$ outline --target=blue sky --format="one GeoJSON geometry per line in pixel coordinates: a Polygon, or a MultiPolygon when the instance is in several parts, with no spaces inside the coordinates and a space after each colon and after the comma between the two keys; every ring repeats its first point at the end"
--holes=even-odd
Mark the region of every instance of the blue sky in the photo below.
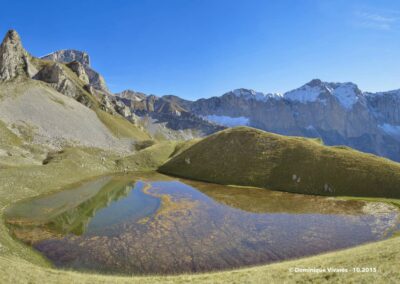
{"type": "Polygon", "coordinates": [[[81,1],[3,1],[0,19],[0,31],[3,35],[11,27],[20,33],[25,47],[35,56],[40,56],[55,50],[71,48],[87,51],[91,55],[92,66],[104,76],[111,90],[115,92],[130,89],[160,95],[173,94],[189,99],[219,95],[232,89],[243,87],[265,92],[284,92],[298,87],[314,78],[330,81],[354,81],[365,91],[380,91],[400,88],[400,1],[284,0],[265,1],[242,0],[185,0],[81,1]]]}

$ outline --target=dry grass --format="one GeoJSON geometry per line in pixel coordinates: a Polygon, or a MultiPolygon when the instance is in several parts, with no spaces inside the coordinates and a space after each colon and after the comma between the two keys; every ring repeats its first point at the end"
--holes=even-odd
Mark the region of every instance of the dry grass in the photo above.
{"type": "MultiPolygon", "coordinates": [[[[400,262],[400,238],[395,238],[354,248],[307,258],[262,266],[212,273],[188,275],[164,276],[109,276],[52,269],[48,261],[29,247],[15,240],[9,235],[7,227],[1,221],[0,226],[0,283],[188,283],[302,283],[396,283],[400,277],[398,266],[400,262]],[[306,268],[328,268],[377,267],[377,273],[336,273],[332,272],[322,273],[292,273],[288,270],[295,267],[306,268]]],[[[150,146],[132,156],[125,158],[113,153],[101,150],[88,148],[71,148],[54,155],[47,165],[34,165],[4,168],[0,170],[0,218],[3,219],[3,212],[6,206],[16,201],[41,194],[59,190],[71,185],[94,177],[119,171],[125,167],[139,169],[154,169],[175,155],[181,155],[190,150],[191,142],[183,144],[176,142],[166,142],[150,146]]],[[[13,135],[9,133],[8,139],[16,139],[13,135]]],[[[198,147],[200,141],[191,147],[198,147]]],[[[207,148],[208,152],[213,148],[207,148]]]]}
{"type": "Polygon", "coordinates": [[[400,182],[400,164],[372,155],[341,147],[330,147],[322,145],[317,141],[304,138],[283,136],[245,127],[240,127],[222,131],[203,139],[174,157],[160,168],[161,172],[192,179],[224,184],[252,186],[297,193],[336,196],[340,195],[349,196],[399,198],[400,194],[399,186],[400,182]]]}
{"type": "Polygon", "coordinates": [[[101,110],[99,109],[95,111],[98,117],[105,126],[113,133],[115,137],[120,138],[131,138],[140,141],[151,139],[150,135],[148,135],[145,131],[141,129],[137,126],[125,119],[116,115],[112,115],[101,110]]]}

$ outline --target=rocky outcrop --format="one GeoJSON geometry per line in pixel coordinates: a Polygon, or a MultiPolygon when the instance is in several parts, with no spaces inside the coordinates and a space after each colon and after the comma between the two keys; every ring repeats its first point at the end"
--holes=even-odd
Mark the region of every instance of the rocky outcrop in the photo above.
{"type": "Polygon", "coordinates": [[[117,97],[116,97],[112,95],[103,95],[101,98],[101,102],[103,106],[107,109],[119,114],[124,117],[133,122],[137,122],[137,117],[125,103],[117,97]]]}
{"type": "MultiPolygon", "coordinates": [[[[49,83],[57,90],[65,95],[73,97],[79,101],[86,97],[78,85],[74,84],[72,80],[65,71],[60,63],[66,64],[67,67],[73,71],[83,84],[82,89],[90,94],[99,101],[101,109],[112,114],[118,114],[133,122],[137,122],[137,117],[131,110],[131,109],[120,100],[111,94],[106,85],[104,78],[90,67],[90,59],[88,53],[75,50],[60,50],[45,56],[41,59],[55,62],[45,67],[35,78],[49,83]]],[[[90,100],[82,102],[90,107],[90,100]]]]}
{"type": "Polygon", "coordinates": [[[368,102],[368,105],[373,113],[380,124],[385,124],[383,123],[394,125],[400,125],[400,90],[396,90],[392,91],[373,93],[366,93],[366,98],[368,102]]]}
{"type": "MultiPolygon", "coordinates": [[[[18,77],[27,78],[32,78],[46,82],[59,92],[65,95],[73,98],[85,105],[90,107],[92,103],[84,91],[71,77],[65,69],[66,67],[58,63],[48,63],[44,64],[37,59],[33,57],[23,48],[20,37],[16,31],[10,29],[7,33],[0,47],[0,81],[7,81],[18,77]]],[[[69,68],[76,74],[83,84],[88,84],[89,82],[82,64],[76,61],[69,63],[69,68]]]]}
{"type": "Polygon", "coordinates": [[[131,111],[140,117],[149,117],[161,124],[165,124],[167,128],[175,131],[188,130],[196,132],[195,136],[201,136],[210,134],[225,128],[225,127],[208,121],[200,117],[185,109],[191,102],[179,98],[174,96],[166,96],[160,97],[153,95],[148,95],[130,90],[126,90],[116,95],[117,100],[122,101],[125,105],[129,107],[131,111]]]}
{"type": "Polygon", "coordinates": [[[86,66],[90,66],[90,59],[89,55],[85,52],[80,51],[76,50],[68,49],[66,50],[60,50],[41,57],[41,59],[47,60],[64,63],[67,63],[75,61],[79,62],[83,65],[86,66]]]}
{"type": "Polygon", "coordinates": [[[80,80],[86,84],[89,84],[90,82],[86,72],[85,71],[84,67],[81,63],[77,61],[74,61],[67,64],[67,66],[77,75],[80,80]]]}
{"type": "MultiPolygon", "coordinates": [[[[61,63],[68,63],[77,62],[82,65],[88,79],[88,83],[95,89],[104,93],[110,94],[110,92],[103,77],[97,72],[91,68],[89,55],[85,52],[80,51],[76,50],[60,50],[42,57],[40,59],[53,61],[61,63]]],[[[79,72],[81,75],[82,73],[80,70],[79,72]]]]}
{"type": "Polygon", "coordinates": [[[6,35],[0,47],[0,81],[6,81],[15,78],[19,76],[26,76],[30,77],[34,76],[37,71],[30,61],[30,56],[27,52],[23,47],[21,42],[20,37],[17,32],[13,30],[9,30],[6,35]]]}
{"type": "Polygon", "coordinates": [[[116,94],[119,97],[124,99],[128,99],[132,101],[142,101],[146,99],[147,95],[143,93],[134,91],[132,90],[125,90],[121,92],[116,94]]]}
{"type": "Polygon", "coordinates": [[[87,76],[88,76],[90,85],[92,85],[96,90],[101,91],[105,93],[110,93],[110,92],[106,84],[105,80],[102,75],[101,75],[88,66],[85,66],[84,65],[87,76]]]}
{"type": "Polygon", "coordinates": [[[48,83],[54,88],[61,93],[70,97],[75,97],[77,89],[74,85],[68,78],[62,66],[57,63],[53,63],[55,64],[50,64],[41,69],[35,77],[35,79],[43,81],[48,83]]]}

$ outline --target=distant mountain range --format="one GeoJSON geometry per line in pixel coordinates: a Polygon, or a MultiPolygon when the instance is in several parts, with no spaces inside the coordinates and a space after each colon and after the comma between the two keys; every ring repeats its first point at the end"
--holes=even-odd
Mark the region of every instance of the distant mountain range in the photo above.
{"type": "Polygon", "coordinates": [[[93,87],[106,96],[106,100],[119,104],[120,113],[125,116],[142,121],[152,135],[163,135],[170,139],[179,138],[189,139],[194,137],[207,135],[227,127],[245,125],[280,134],[321,138],[326,145],[346,145],[362,151],[375,154],[395,160],[400,162],[400,90],[374,93],[363,92],[353,83],[330,83],[315,79],[300,87],[282,94],[267,94],[249,89],[237,89],[215,97],[190,101],[171,95],[161,97],[128,90],[114,95],[110,93],[102,76],[90,68],[89,57],[86,53],[73,50],[61,50],[48,55],[42,58],[66,63],[77,61],[84,66],[93,87]]]}

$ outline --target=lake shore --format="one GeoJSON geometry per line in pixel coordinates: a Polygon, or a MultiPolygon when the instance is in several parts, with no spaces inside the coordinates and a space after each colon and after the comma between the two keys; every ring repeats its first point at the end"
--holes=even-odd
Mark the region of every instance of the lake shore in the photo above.
{"type": "MultiPolygon", "coordinates": [[[[371,281],[378,283],[390,283],[400,278],[400,272],[396,269],[394,264],[400,262],[400,238],[395,238],[340,251],[307,258],[279,263],[229,271],[190,275],[186,274],[173,276],[122,277],[73,272],[53,269],[48,261],[42,256],[27,246],[13,239],[9,234],[3,221],[0,225],[0,263],[1,271],[0,280],[6,282],[22,283],[27,282],[42,283],[45,278],[47,283],[69,283],[73,282],[86,283],[148,283],[161,282],[180,283],[187,282],[220,283],[229,281],[238,283],[281,282],[310,281],[323,282],[328,280],[332,282],[371,281]],[[290,269],[295,267],[310,268],[352,268],[375,267],[378,272],[364,273],[351,271],[347,273],[328,272],[318,273],[302,273],[290,272],[290,269]]],[[[1,211],[0,216],[3,220],[3,210],[10,204],[19,200],[45,193],[59,190],[69,185],[98,176],[119,172],[114,161],[119,158],[115,154],[92,149],[78,149],[68,149],[60,158],[46,166],[37,165],[2,169],[0,173],[0,203],[1,211]]]]}

